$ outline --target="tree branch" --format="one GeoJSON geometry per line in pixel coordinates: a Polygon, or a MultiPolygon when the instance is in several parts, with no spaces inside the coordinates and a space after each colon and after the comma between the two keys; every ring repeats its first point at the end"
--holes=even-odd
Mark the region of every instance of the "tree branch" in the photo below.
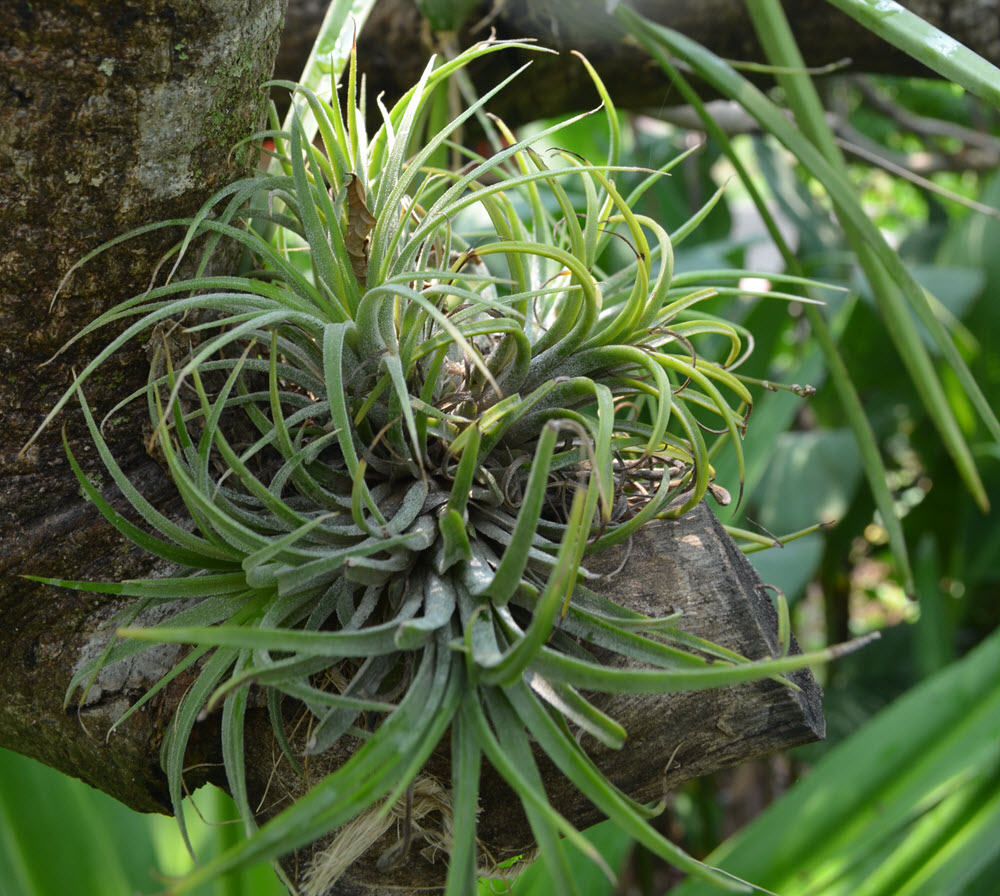
{"type": "MultiPolygon", "coordinates": [[[[594,107],[596,94],[583,66],[566,56],[571,49],[581,52],[592,62],[621,109],[658,109],[678,98],[660,69],[626,38],[619,24],[607,14],[605,0],[557,0],[543,4],[519,0],[481,1],[457,36],[433,34],[420,15],[414,0],[380,0],[358,39],[359,67],[366,74],[369,90],[368,107],[373,125],[379,123],[375,96],[384,90],[387,106],[418,79],[430,53],[488,38],[493,29],[499,39],[533,39],[560,52],[556,57],[534,53],[496,55],[470,72],[480,93],[529,60],[532,64],[513,86],[493,99],[489,110],[514,126],[527,120],[594,107]]],[[[849,56],[849,71],[919,76],[932,74],[919,63],[883,41],[831,6],[815,0],[785,0],[786,11],[808,65],[822,67],[849,56]]],[[[692,3],[685,0],[637,0],[632,4],[639,12],[694,39],[727,60],[765,62],[743,3],[723,0],[692,3]]],[[[994,63],[1000,65],[1000,24],[994,3],[981,0],[908,0],[902,4],[994,63]]],[[[323,14],[320,0],[291,0],[288,29],[284,37],[277,67],[280,77],[297,80],[323,14]]]]}

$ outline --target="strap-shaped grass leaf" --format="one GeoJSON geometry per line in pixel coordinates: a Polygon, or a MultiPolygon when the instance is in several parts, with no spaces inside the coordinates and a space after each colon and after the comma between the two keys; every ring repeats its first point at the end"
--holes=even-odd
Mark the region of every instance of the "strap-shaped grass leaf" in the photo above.
{"type": "MultiPolygon", "coordinates": [[[[340,707],[333,705],[324,713],[317,714],[317,723],[311,733],[306,745],[307,754],[321,753],[351,729],[360,713],[358,709],[350,706],[340,707]]],[[[395,673],[401,663],[398,653],[370,657],[364,661],[345,689],[342,696],[349,697],[378,692],[386,678],[395,673]]]]}
{"type": "Polygon", "coordinates": [[[220,508],[198,488],[174,450],[170,439],[161,433],[159,443],[166,457],[172,478],[188,509],[196,520],[201,519],[203,532],[207,529],[218,534],[226,542],[246,554],[269,545],[266,537],[239,522],[220,508]]]}
{"type": "Polygon", "coordinates": [[[721,199],[725,191],[725,184],[722,184],[694,214],[672,232],[671,237],[671,244],[675,247],[695,231],[721,199]]]}
{"type": "MultiPolygon", "coordinates": [[[[799,783],[757,819],[713,853],[710,860],[775,891],[792,894],[819,893],[863,893],[890,896],[898,893],[957,894],[965,892],[989,892],[993,887],[992,867],[1000,853],[995,833],[1000,814],[998,803],[996,720],[1000,715],[1000,635],[995,633],[968,656],[930,677],[893,703],[833,750],[799,783]]],[[[708,896],[712,891],[687,881],[677,889],[684,896],[708,896]]]]}
{"type": "Polygon", "coordinates": [[[893,0],[826,0],[832,5],[854,18],[868,29],[909,54],[945,78],[963,87],[996,107],[1000,107],[1000,89],[996,86],[1000,80],[1000,70],[978,54],[893,0]]]}
{"type": "Polygon", "coordinates": [[[867,644],[872,638],[866,637],[835,647],[773,659],[753,661],[738,665],[706,664],[700,669],[668,670],[629,669],[609,668],[600,664],[569,657],[543,647],[535,657],[533,667],[540,674],[554,681],[563,682],[582,690],[604,691],[610,693],[656,693],[663,694],[733,685],[824,663],[867,644]]]}
{"type": "Polygon", "coordinates": [[[370,537],[346,548],[328,551],[316,559],[293,566],[282,565],[272,570],[274,580],[282,594],[329,582],[336,577],[348,558],[370,556],[382,552],[411,547],[415,549],[433,538],[434,523],[429,520],[400,535],[384,538],[370,537]]]}
{"type": "MultiPolygon", "coordinates": [[[[361,30],[375,4],[375,0],[338,0],[329,4],[301,77],[302,86],[306,89],[320,93],[329,92],[335,96],[331,106],[338,126],[336,145],[344,146],[347,142],[340,112],[340,102],[336,95],[340,76],[356,52],[354,38],[361,30]]],[[[316,120],[307,120],[304,124],[307,141],[311,142],[316,130],[316,120]]],[[[347,101],[352,105],[355,101],[355,96],[351,95],[347,101]]]]}
{"type": "Polygon", "coordinates": [[[197,678],[183,698],[172,717],[161,747],[161,763],[167,775],[169,793],[174,813],[178,820],[182,836],[189,852],[193,856],[194,852],[183,817],[182,802],[184,795],[183,775],[188,742],[191,732],[212,692],[236,659],[238,652],[229,650],[216,650],[201,669],[197,678]]]}
{"type": "Polygon", "coordinates": [[[558,865],[553,876],[553,882],[560,896],[577,894],[576,878],[568,867],[565,856],[558,848],[556,838],[560,834],[572,843],[612,881],[615,877],[594,847],[548,802],[542,778],[538,770],[530,742],[524,730],[524,722],[510,706],[505,693],[494,687],[483,691],[483,703],[493,723],[492,730],[481,705],[463,704],[463,709],[476,724],[483,751],[491,763],[517,794],[523,805],[540,851],[556,857],[558,865]]]}
{"type": "Polygon", "coordinates": [[[484,593],[496,603],[503,604],[513,595],[523,575],[541,511],[545,500],[548,474],[558,435],[558,427],[546,423],[540,434],[529,476],[524,492],[524,496],[510,540],[488,589],[484,593]]]}
{"type": "Polygon", "coordinates": [[[562,772],[604,812],[645,846],[681,870],[708,881],[729,892],[752,892],[754,887],[734,876],[697,861],[647,824],[645,819],[624,795],[613,786],[585,755],[577,743],[563,731],[539,705],[524,684],[509,689],[506,694],[512,706],[542,748],[557,765],[562,772]]]}
{"type": "Polygon", "coordinates": [[[509,685],[518,680],[535,658],[550,634],[557,615],[568,603],[576,580],[579,563],[588,528],[588,495],[582,488],[575,493],[564,537],[557,556],[557,562],[550,574],[548,581],[533,610],[531,622],[525,631],[498,660],[488,665],[480,664],[479,677],[486,684],[509,685]]]}
{"type": "MultiPolygon", "coordinates": [[[[256,828],[246,785],[246,762],[244,744],[244,727],[247,705],[250,694],[249,689],[244,688],[232,692],[225,700],[222,708],[221,731],[221,740],[223,760],[229,791],[236,805],[246,833],[251,834],[256,828]]],[[[234,672],[239,673],[245,666],[248,660],[247,653],[242,652],[234,665],[234,672]]]]}
{"type": "MultiPolygon", "coordinates": [[[[375,215],[382,221],[386,221],[385,212],[400,207],[424,161],[430,157],[451,133],[522,72],[526,66],[522,66],[467,107],[442,131],[428,139],[416,152],[405,170],[401,170],[398,176],[387,177],[385,192],[380,188],[376,201],[375,215]]],[[[376,227],[372,242],[370,263],[384,278],[389,272],[388,263],[402,233],[399,228],[376,227]]],[[[447,202],[464,191],[453,187],[427,211],[430,220],[453,214],[446,206],[447,202]]],[[[464,54],[441,67],[427,78],[431,82],[440,79],[443,73],[468,64],[478,54],[474,52],[464,54]]],[[[394,143],[401,153],[408,147],[409,135],[397,131],[394,143]]],[[[414,103],[406,104],[406,95],[396,108],[404,107],[403,116],[415,115],[414,103]]],[[[488,167],[493,167],[516,150],[502,152],[486,163],[488,167]]],[[[420,94],[423,89],[413,89],[410,94],[420,94]]],[[[468,178],[469,182],[476,179],[477,175],[468,178]]],[[[411,242],[417,238],[417,234],[412,234],[411,242]]]]}
{"type": "Polygon", "coordinates": [[[463,712],[457,712],[453,723],[451,736],[452,796],[452,823],[454,834],[449,860],[444,896],[466,896],[476,889],[476,874],[478,866],[477,819],[479,811],[479,786],[482,751],[475,727],[463,712]]]}
{"type": "Polygon", "coordinates": [[[434,632],[447,626],[454,615],[457,603],[455,585],[449,576],[428,572],[423,579],[423,597],[424,611],[423,615],[404,622],[399,628],[395,636],[395,641],[400,650],[410,650],[423,644],[434,632]]]}
{"type": "Polygon", "coordinates": [[[273,686],[277,689],[293,694],[310,704],[314,702],[324,706],[343,706],[361,711],[390,712],[396,707],[392,704],[373,699],[351,697],[348,693],[323,691],[306,683],[310,677],[328,668],[330,664],[329,659],[324,656],[274,658],[267,651],[254,651],[255,665],[248,665],[239,672],[234,674],[213,693],[208,705],[210,709],[232,692],[252,684],[273,686]]]}
{"type": "Polygon", "coordinates": [[[595,707],[574,689],[565,685],[553,684],[537,674],[529,674],[524,677],[528,685],[538,696],[557,710],[567,721],[576,725],[582,730],[613,749],[620,749],[624,744],[626,737],[626,730],[608,715],[595,707]]]}
{"type": "Polygon", "coordinates": [[[889,331],[923,401],[959,471],[976,500],[985,507],[985,494],[971,454],[942,390],[941,384],[919,335],[911,312],[928,330],[957,375],[987,428],[1000,441],[1000,424],[950,337],[933,313],[921,288],[913,279],[896,252],[889,248],[856,199],[854,190],[842,172],[829,163],[818,148],[801,134],[757,88],[712,54],[675,32],[648,22],[621,5],[615,13],[635,31],[655,56],[666,62],[661,48],[667,48],[694,67],[698,73],[726,95],[739,96],[745,109],[796,156],[824,186],[833,201],[846,230],[850,233],[867,276],[874,282],[881,311],[891,323],[889,331]]]}
{"type": "MultiPolygon", "coordinates": [[[[672,669],[698,667],[704,667],[704,660],[688,652],[622,628],[619,623],[586,611],[579,606],[575,592],[573,605],[561,623],[561,628],[568,633],[582,638],[588,642],[610,650],[639,662],[652,664],[664,668],[672,669]]],[[[727,656],[720,656],[721,659],[745,661],[730,652],[727,656]]]]}
{"type": "MultiPolygon", "coordinates": [[[[109,522],[128,539],[151,554],[183,566],[198,568],[229,568],[233,561],[215,556],[211,545],[204,543],[207,550],[193,550],[175,545],[152,536],[133,524],[115,510],[106,500],[83,472],[72,452],[64,430],[63,441],[68,460],[86,496],[109,522]]],[[[69,587],[76,587],[86,590],[101,590],[105,593],[127,593],[121,590],[89,589],[86,583],[71,584],[62,580],[46,579],[34,576],[25,576],[31,579],[69,587]]]]}
{"type": "Polygon", "coordinates": [[[291,629],[269,630],[236,626],[199,627],[167,626],[150,629],[124,628],[119,633],[122,637],[152,641],[292,653],[299,656],[361,657],[395,652],[397,649],[394,638],[399,625],[395,620],[355,631],[312,632],[291,629]]]}
{"type": "MultiPolygon", "coordinates": [[[[196,562],[188,565],[212,569],[222,569],[230,567],[237,557],[228,547],[207,541],[188,531],[157,511],[129,480],[111,453],[94,419],[89,406],[80,389],[79,399],[87,426],[100,457],[121,492],[146,523],[176,543],[182,551],[189,551],[196,562]]],[[[94,489],[86,491],[99,508],[111,509],[94,489]]],[[[120,520],[131,531],[129,522],[117,515],[113,518],[106,516],[113,525],[120,520]]],[[[171,550],[166,543],[156,540],[156,546],[165,550],[171,550]]],[[[67,445],[67,451],[75,470],[76,463],[67,445]]],[[[92,489],[89,479],[85,488],[92,489]]]]}

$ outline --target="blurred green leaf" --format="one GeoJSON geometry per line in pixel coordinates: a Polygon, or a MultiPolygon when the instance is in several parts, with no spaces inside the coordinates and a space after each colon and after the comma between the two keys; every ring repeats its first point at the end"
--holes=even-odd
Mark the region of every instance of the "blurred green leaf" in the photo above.
{"type": "Polygon", "coordinates": [[[453,31],[461,26],[477,4],[478,0],[417,0],[417,4],[421,12],[427,19],[433,29],[440,31],[453,31]]]}
{"type": "Polygon", "coordinates": [[[135,889],[150,891],[155,883],[155,851],[148,827],[135,825],[135,814],[106,795],[18,754],[0,750],[0,891],[18,896],[52,896],[69,893],[95,893],[130,896],[135,889]],[[53,844],[58,843],[58,861],[53,861],[53,844]]]}
{"type": "MultiPolygon", "coordinates": [[[[611,821],[605,821],[584,831],[583,835],[598,851],[609,867],[617,872],[622,869],[634,845],[634,840],[611,821]]],[[[514,896],[548,896],[553,892],[550,865],[542,854],[537,861],[519,876],[513,890],[514,896]]],[[[580,896],[612,896],[618,891],[617,885],[594,870],[591,874],[580,875],[579,890],[580,896]]],[[[579,867],[586,857],[574,846],[561,840],[559,847],[572,867],[579,867]]]]}
{"type": "MultiPolygon", "coordinates": [[[[753,553],[747,556],[763,582],[781,590],[789,600],[793,601],[802,594],[806,586],[814,577],[823,555],[824,547],[824,536],[819,533],[812,533],[778,547],[753,553]]],[[[779,532],[791,531],[783,529],[779,532]]]]}
{"type": "MultiPolygon", "coordinates": [[[[172,818],[135,812],[105,794],[26,757],[0,749],[0,893],[4,896],[75,896],[82,893],[104,896],[133,896],[160,892],[166,876],[185,874],[194,864],[184,845],[177,824],[172,818]]],[[[199,790],[192,800],[185,801],[186,820],[200,858],[206,859],[243,836],[231,800],[219,790],[210,787],[199,790]]],[[[264,865],[221,879],[194,892],[196,896],[287,896],[271,867],[264,865]]]]}
{"type": "MultiPolygon", "coordinates": [[[[940,896],[995,893],[995,879],[983,876],[1000,858],[1000,739],[1000,635],[998,631],[969,655],[915,687],[819,762],[812,772],[755,821],[709,856],[708,861],[785,896],[830,896],[849,893],[870,896],[940,896]]],[[[707,896],[715,891],[699,882],[689,880],[676,890],[676,896],[707,896]]]]}
{"type": "Polygon", "coordinates": [[[785,432],[773,443],[770,464],[754,495],[756,522],[777,535],[802,529],[819,522],[834,522],[843,516],[862,477],[861,459],[853,433],[845,429],[785,432]]]}
{"type": "MultiPolygon", "coordinates": [[[[913,278],[935,299],[937,315],[956,338],[956,343],[968,345],[975,340],[958,322],[967,314],[974,302],[982,293],[986,277],[982,270],[969,266],[950,266],[942,264],[908,265],[913,278]]],[[[940,350],[932,336],[922,324],[918,322],[918,329],[923,342],[932,355],[940,355],[940,350]]],[[[859,274],[855,287],[861,296],[874,305],[871,287],[859,274]]]]}

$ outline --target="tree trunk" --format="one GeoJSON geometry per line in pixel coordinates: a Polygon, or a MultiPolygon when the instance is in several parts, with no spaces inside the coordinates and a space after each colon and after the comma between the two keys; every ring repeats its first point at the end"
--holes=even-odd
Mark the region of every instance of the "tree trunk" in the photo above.
{"type": "MultiPolygon", "coordinates": [[[[259,157],[250,145],[234,146],[262,125],[265,98],[258,86],[271,75],[284,11],[284,0],[211,0],[179,5],[169,0],[139,0],[112,4],[3,4],[0,8],[0,335],[0,413],[5,424],[0,451],[2,543],[0,547],[0,618],[3,622],[0,656],[0,743],[84,779],[139,809],[163,809],[166,800],[154,750],[148,746],[155,727],[151,717],[136,719],[134,734],[105,745],[103,722],[121,712],[120,702],[104,706],[87,736],[74,714],[62,711],[66,685],[96,622],[109,618],[118,603],[84,595],[64,594],[16,577],[25,573],[105,580],[142,574],[150,562],[128,549],[80,494],[60,440],[61,424],[89,476],[100,482],[103,472],[76,413],[68,412],[21,457],[19,451],[79,368],[110,335],[104,331],[42,366],[75,333],[99,313],[147,287],[163,252],[183,233],[178,227],[132,240],[96,258],[72,276],[53,304],[56,289],[72,264],[101,243],[140,225],[192,214],[215,190],[252,170],[259,157]]],[[[144,450],[140,421],[131,412],[112,415],[106,430],[122,464],[156,501],[170,493],[144,450]]],[[[148,366],[138,346],[105,366],[87,388],[101,415],[147,380],[148,366]]]]}

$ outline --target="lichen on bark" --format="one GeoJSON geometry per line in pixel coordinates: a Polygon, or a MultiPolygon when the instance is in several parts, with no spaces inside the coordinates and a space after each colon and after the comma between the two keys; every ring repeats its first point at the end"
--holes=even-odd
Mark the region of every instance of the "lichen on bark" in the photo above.
{"type": "MultiPolygon", "coordinates": [[[[257,158],[247,145],[233,153],[233,146],[262,126],[266,99],[259,85],[270,77],[283,19],[285,0],[133,0],[112,4],[84,4],[57,0],[46,4],[0,4],[0,415],[5,422],[0,452],[0,573],[0,743],[84,778],[138,809],[164,808],[166,796],[151,743],[161,722],[152,711],[135,717],[110,747],[103,737],[115,710],[99,701],[87,709],[90,734],[62,704],[73,668],[99,623],[115,609],[116,602],[47,588],[17,577],[21,573],[108,580],[141,575],[150,561],[125,544],[80,494],[60,441],[61,424],[88,477],[102,468],[76,413],[69,411],[24,455],[22,447],[95,346],[86,340],[42,367],[68,339],[102,311],[146,288],[164,251],[178,239],[180,229],[159,231],[116,247],[74,273],[53,305],[55,291],[71,266],[93,248],[138,226],[192,214],[216,189],[250,172],[257,158]]],[[[169,502],[171,493],[144,451],[141,417],[122,412],[109,422],[107,435],[121,463],[154,500],[169,502]]],[[[148,364],[139,345],[102,370],[87,392],[101,409],[112,406],[146,380],[148,364]]]]}

